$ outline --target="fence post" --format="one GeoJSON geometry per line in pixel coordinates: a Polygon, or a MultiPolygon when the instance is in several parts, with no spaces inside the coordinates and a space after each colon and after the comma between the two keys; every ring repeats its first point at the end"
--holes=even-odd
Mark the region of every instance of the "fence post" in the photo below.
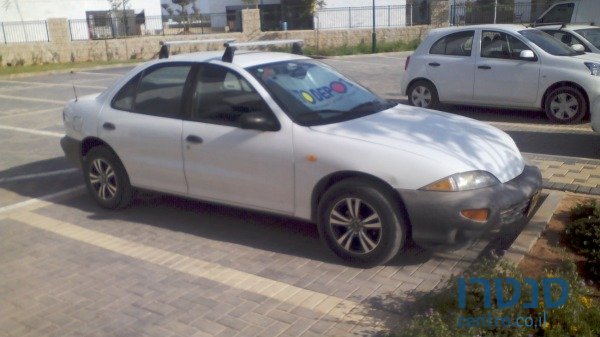
{"type": "MultiPolygon", "coordinates": [[[[46,30],[47,38],[47,42],[50,42],[50,36],[48,26],[48,22],[46,21],[48,20],[44,21],[46,30]]],[[[69,26],[69,34],[70,32],[70,24],[69,26]]]]}
{"type": "Polygon", "coordinates": [[[414,4],[409,4],[410,8],[410,14],[409,19],[410,19],[409,23],[410,21],[410,26],[413,26],[413,16],[414,4]]]}
{"type": "Polygon", "coordinates": [[[1,22],[0,24],[1,24],[3,36],[5,43],[6,45],[7,43],[6,33],[5,31],[4,22],[1,22]]]}
{"type": "Polygon", "coordinates": [[[348,7],[349,21],[349,28],[352,28],[352,12],[351,7],[348,7]]]}
{"type": "Polygon", "coordinates": [[[496,24],[497,18],[497,14],[498,2],[499,1],[495,0],[494,5],[494,19],[493,23],[496,24]]]}
{"type": "Polygon", "coordinates": [[[388,27],[392,26],[391,25],[391,5],[388,5],[388,27]]]}

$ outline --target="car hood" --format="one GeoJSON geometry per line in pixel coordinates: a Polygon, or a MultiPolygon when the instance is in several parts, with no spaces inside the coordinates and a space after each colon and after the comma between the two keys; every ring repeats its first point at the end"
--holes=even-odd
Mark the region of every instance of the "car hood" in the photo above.
{"type": "Polygon", "coordinates": [[[584,53],[586,54],[572,56],[574,57],[581,60],[594,62],[599,63],[600,63],[600,55],[595,53],[584,53]]]}
{"type": "Polygon", "coordinates": [[[426,157],[437,165],[459,167],[469,170],[483,170],[491,173],[504,183],[518,176],[524,169],[523,159],[512,138],[502,131],[487,124],[463,117],[426,109],[403,105],[398,105],[390,109],[374,114],[344,122],[310,127],[315,131],[391,147],[417,156],[426,157]]]}

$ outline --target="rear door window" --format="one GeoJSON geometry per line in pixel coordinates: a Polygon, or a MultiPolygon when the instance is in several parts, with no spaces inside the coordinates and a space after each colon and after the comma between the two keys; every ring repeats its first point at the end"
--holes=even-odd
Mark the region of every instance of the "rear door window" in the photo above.
{"type": "Polygon", "coordinates": [[[190,71],[192,66],[189,64],[170,64],[145,71],[137,87],[133,110],[133,112],[162,117],[177,118],[181,118],[181,112],[184,88],[190,71]]]}
{"type": "Polygon", "coordinates": [[[474,31],[465,31],[451,34],[445,36],[440,39],[433,44],[430,50],[430,54],[444,55],[461,56],[470,56],[472,51],[472,47],[474,34],[474,31]]]}

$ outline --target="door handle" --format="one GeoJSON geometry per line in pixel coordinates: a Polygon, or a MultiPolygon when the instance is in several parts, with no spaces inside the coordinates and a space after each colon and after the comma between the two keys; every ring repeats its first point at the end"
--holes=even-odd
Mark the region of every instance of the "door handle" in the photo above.
{"type": "Polygon", "coordinates": [[[110,130],[111,131],[116,129],[116,127],[113,123],[107,122],[106,121],[103,125],[103,128],[107,130],[110,130]]]}
{"type": "Polygon", "coordinates": [[[200,144],[204,141],[203,140],[201,137],[193,135],[189,135],[186,137],[186,141],[190,143],[199,144],[200,144]]]}
{"type": "Polygon", "coordinates": [[[440,64],[436,62],[431,62],[433,63],[428,63],[429,66],[435,67],[439,67],[440,65],[440,64]]]}
{"type": "Polygon", "coordinates": [[[478,69],[488,70],[491,69],[491,66],[484,65],[480,65],[479,67],[478,65],[478,69]]]}

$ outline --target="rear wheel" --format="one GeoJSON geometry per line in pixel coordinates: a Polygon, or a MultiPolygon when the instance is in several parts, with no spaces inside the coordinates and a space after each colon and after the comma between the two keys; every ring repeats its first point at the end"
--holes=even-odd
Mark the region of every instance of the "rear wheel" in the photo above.
{"type": "Polygon", "coordinates": [[[573,87],[565,86],[552,90],[547,96],[545,102],[545,113],[550,120],[560,123],[575,123],[580,121],[584,117],[587,112],[587,106],[583,95],[579,89],[573,87]]]}
{"type": "Polygon", "coordinates": [[[87,154],[84,160],[84,177],[88,191],[100,206],[110,209],[114,209],[124,207],[131,201],[133,194],[133,189],[130,184],[128,176],[122,164],[116,155],[108,148],[104,146],[99,146],[91,149],[87,154]]]}
{"type": "Polygon", "coordinates": [[[436,108],[439,104],[439,100],[436,88],[431,82],[425,81],[417,81],[409,87],[408,94],[408,98],[409,104],[419,107],[428,108],[436,108]]]}
{"type": "Polygon", "coordinates": [[[359,179],[348,179],[334,185],[324,194],[319,206],[319,232],[325,243],[341,258],[353,264],[363,267],[368,267],[385,263],[396,255],[406,240],[406,227],[396,199],[389,193],[375,184],[368,183],[359,179]]]}

